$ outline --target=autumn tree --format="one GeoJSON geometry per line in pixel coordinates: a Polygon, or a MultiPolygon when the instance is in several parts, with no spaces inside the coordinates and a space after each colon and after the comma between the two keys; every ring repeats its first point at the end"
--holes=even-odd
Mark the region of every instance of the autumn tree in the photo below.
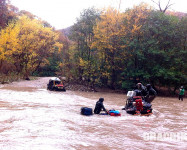
{"type": "Polygon", "coordinates": [[[16,24],[12,22],[12,23],[9,24],[9,26],[2,30],[1,29],[0,36],[0,71],[1,69],[1,68],[4,62],[11,62],[9,63],[13,62],[13,58],[12,57],[13,53],[17,50],[18,46],[18,43],[19,39],[17,38],[19,34],[19,29],[20,29],[18,25],[14,25],[16,24]]]}
{"type": "Polygon", "coordinates": [[[33,18],[38,17],[29,12],[25,10],[21,10],[19,13],[19,16],[26,16],[31,19],[35,19],[33,18]]]}
{"type": "Polygon", "coordinates": [[[8,4],[7,0],[0,0],[0,27],[5,27],[7,22],[8,9],[8,5],[7,2],[8,4]]]}
{"type": "Polygon", "coordinates": [[[18,12],[18,8],[10,4],[9,0],[0,0],[0,29],[6,27],[6,25],[7,25],[9,21],[16,19],[16,16],[18,12]]]}
{"type": "Polygon", "coordinates": [[[100,78],[104,84],[108,84],[109,81],[111,86],[109,87],[114,88],[115,81],[119,70],[121,69],[121,61],[122,55],[121,51],[123,46],[121,43],[121,38],[123,35],[123,30],[122,24],[123,14],[120,13],[116,10],[112,8],[108,8],[101,16],[101,18],[97,20],[97,24],[94,28],[94,41],[92,45],[93,48],[97,48],[98,50],[100,67],[99,70],[100,74],[100,78]]]}
{"type": "Polygon", "coordinates": [[[1,55],[1,60],[8,59],[10,59],[15,66],[18,72],[23,74],[25,78],[28,78],[31,73],[40,65],[42,65],[42,63],[47,63],[47,59],[54,50],[60,51],[60,50],[62,46],[63,45],[58,42],[57,43],[58,38],[58,34],[54,32],[51,28],[47,28],[42,25],[41,22],[35,19],[30,19],[25,16],[22,16],[17,22],[9,24],[9,26],[1,31],[1,38],[0,43],[3,43],[0,45],[1,55]],[[9,56],[10,57],[5,57],[5,56],[9,56]]]}
{"type": "Polygon", "coordinates": [[[123,33],[122,41],[122,45],[124,45],[123,51],[124,55],[123,59],[122,60],[124,65],[123,66],[123,70],[121,73],[121,80],[125,81],[121,83],[124,88],[128,87],[132,87],[132,85],[133,85],[144,77],[144,72],[142,72],[141,68],[142,68],[144,64],[140,62],[142,62],[144,58],[143,53],[144,49],[142,45],[143,35],[144,37],[143,25],[145,24],[150,11],[151,11],[150,7],[146,4],[143,3],[138,6],[134,6],[132,9],[128,9],[124,14],[122,33],[123,33]]]}
{"type": "MultiPolygon", "coordinates": [[[[71,55],[72,57],[71,53],[70,48],[72,44],[72,41],[69,39],[64,30],[60,30],[58,31],[59,35],[59,40],[57,40],[61,43],[63,43],[63,47],[61,53],[62,53],[60,59],[61,60],[59,64],[59,74],[66,76],[69,78],[73,75],[71,75],[71,70],[73,69],[71,61],[71,55]]],[[[67,28],[66,30],[68,30],[67,28]]]]}
{"type": "Polygon", "coordinates": [[[57,46],[49,56],[48,58],[47,56],[47,63],[42,63],[42,65],[39,65],[34,73],[35,74],[41,76],[56,76],[54,75],[63,76],[69,76],[71,67],[70,67],[69,50],[70,41],[69,41],[68,37],[67,37],[60,31],[55,31],[59,36],[58,40],[56,41],[59,43],[63,43],[63,47],[59,50],[59,49],[57,46]]]}

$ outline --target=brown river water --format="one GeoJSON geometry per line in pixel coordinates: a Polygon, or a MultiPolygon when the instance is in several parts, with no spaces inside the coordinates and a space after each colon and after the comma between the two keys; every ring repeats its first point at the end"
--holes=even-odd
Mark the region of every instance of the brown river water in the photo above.
{"type": "Polygon", "coordinates": [[[178,100],[177,98],[169,98],[157,97],[152,103],[153,113],[150,117],[144,116],[132,116],[121,110],[125,104],[126,98],[125,94],[105,93],[98,92],[94,93],[90,92],[79,92],[69,91],[63,92],[47,91],[46,86],[49,78],[39,78],[38,80],[14,82],[14,83],[6,85],[0,85],[0,150],[149,150],[153,149],[164,150],[187,150],[187,98],[185,98],[183,102],[178,100]],[[121,117],[103,116],[102,115],[84,116],[80,115],[80,108],[84,106],[94,108],[96,101],[101,97],[105,98],[104,104],[107,109],[115,109],[121,112],[121,117]]]}

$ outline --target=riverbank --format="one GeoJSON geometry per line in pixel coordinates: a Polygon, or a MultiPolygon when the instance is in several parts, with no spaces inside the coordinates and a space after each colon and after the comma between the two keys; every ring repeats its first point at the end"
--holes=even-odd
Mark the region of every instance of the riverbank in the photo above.
{"type": "MultiPolygon", "coordinates": [[[[125,94],[128,92],[124,90],[113,90],[109,88],[94,87],[94,88],[85,84],[81,83],[73,82],[69,82],[65,81],[64,84],[66,90],[73,91],[91,92],[101,92],[112,93],[125,94]]],[[[16,81],[10,82],[6,82],[3,84],[0,85],[3,86],[8,86],[10,83],[13,87],[16,82],[16,86],[17,86],[21,87],[26,86],[34,88],[47,88],[47,86],[48,82],[51,77],[30,77],[30,80],[26,80],[20,79],[16,81]],[[30,82],[28,81],[32,81],[32,84],[26,84],[30,82]]],[[[160,88],[160,90],[156,92],[158,92],[158,96],[165,97],[175,97],[179,96],[177,94],[173,95],[165,88],[160,88]]],[[[185,96],[187,95],[187,91],[185,91],[185,96]]]]}
{"type": "MultiPolygon", "coordinates": [[[[128,91],[126,90],[120,90],[118,89],[114,90],[109,88],[103,87],[94,87],[94,88],[84,84],[71,82],[67,82],[66,84],[65,82],[65,86],[67,90],[76,91],[91,92],[103,92],[123,94],[127,94],[128,91]]],[[[160,87],[162,88],[157,88],[160,90],[157,90],[157,96],[166,97],[178,97],[178,96],[177,92],[178,94],[179,92],[177,89],[176,93],[177,94],[174,94],[166,88],[164,87],[160,87]]],[[[187,95],[187,91],[185,91],[185,96],[187,95]]]]}
{"type": "Polygon", "coordinates": [[[90,86],[82,84],[74,83],[70,82],[72,83],[65,83],[65,86],[66,90],[76,91],[91,92],[103,92],[116,93],[123,94],[127,92],[123,90],[113,90],[109,88],[103,87],[105,88],[98,87],[94,87],[94,88],[90,86]]]}

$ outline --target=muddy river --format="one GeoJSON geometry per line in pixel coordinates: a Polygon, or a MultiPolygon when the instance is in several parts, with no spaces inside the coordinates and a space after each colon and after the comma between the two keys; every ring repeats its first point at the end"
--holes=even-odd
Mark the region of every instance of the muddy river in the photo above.
{"type": "Polygon", "coordinates": [[[152,149],[165,150],[187,150],[187,98],[185,98],[183,102],[178,100],[177,98],[167,98],[157,97],[153,102],[153,113],[150,117],[144,116],[132,116],[121,110],[124,106],[126,97],[125,94],[81,92],[72,92],[74,91],[59,92],[49,91],[45,88],[49,78],[39,78],[38,80],[17,82],[7,85],[0,85],[0,150],[148,150],[152,149]],[[96,101],[101,97],[105,98],[104,104],[107,109],[113,109],[120,110],[122,116],[118,117],[95,115],[89,117],[80,115],[80,108],[84,106],[94,108],[96,101]]]}

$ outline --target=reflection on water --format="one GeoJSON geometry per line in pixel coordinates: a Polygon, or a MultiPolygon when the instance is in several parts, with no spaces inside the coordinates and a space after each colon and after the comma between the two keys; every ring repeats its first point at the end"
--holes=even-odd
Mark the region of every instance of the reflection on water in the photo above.
{"type": "MultiPolygon", "coordinates": [[[[153,103],[153,115],[148,117],[144,116],[132,116],[121,110],[125,104],[126,95],[122,94],[75,92],[52,92],[46,90],[45,86],[40,87],[26,86],[21,85],[16,88],[16,84],[4,87],[0,89],[0,149],[5,150],[11,150],[20,149],[27,150],[31,149],[38,150],[60,150],[64,149],[71,150],[80,150],[84,149],[89,150],[97,149],[106,150],[112,150],[127,149],[132,150],[147,149],[172,149],[176,150],[181,149],[187,149],[186,139],[153,139],[147,138],[151,133],[155,133],[157,135],[163,133],[186,133],[187,129],[187,117],[186,119],[187,111],[186,99],[182,102],[177,100],[177,98],[165,98],[157,97],[153,103]],[[100,97],[104,97],[105,99],[104,103],[106,108],[120,110],[123,116],[119,117],[115,117],[94,115],[89,117],[80,115],[80,107],[85,106],[94,108],[95,103],[100,97]]],[[[47,84],[47,80],[42,79],[41,84],[47,84]]],[[[30,81],[29,85],[36,81],[30,81]]]]}

